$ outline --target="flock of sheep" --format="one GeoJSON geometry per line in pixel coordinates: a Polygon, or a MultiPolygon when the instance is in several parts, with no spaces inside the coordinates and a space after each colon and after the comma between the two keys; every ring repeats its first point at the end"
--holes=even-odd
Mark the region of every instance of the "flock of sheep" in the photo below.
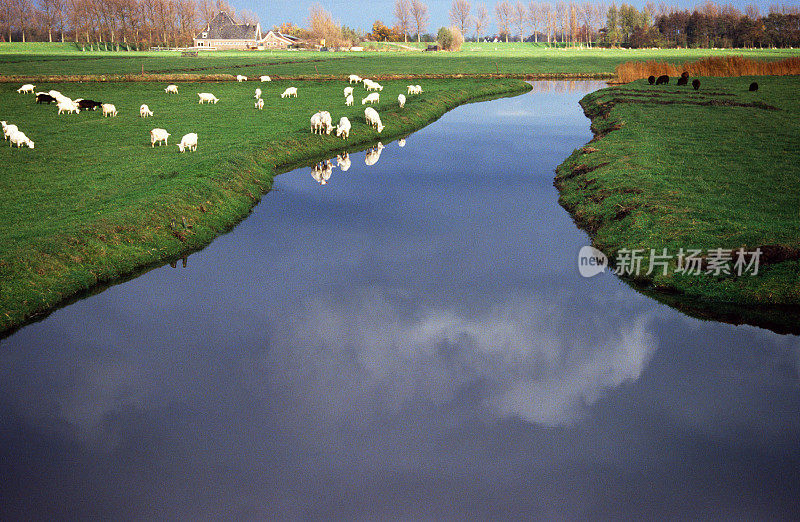
{"type": "MultiPolygon", "coordinates": [[[[80,98],[74,100],[55,90],[44,92],[36,92],[36,103],[57,103],[58,113],[78,114],[81,110],[95,110],[100,107],[104,117],[116,117],[118,112],[114,105],[80,98]]],[[[383,86],[374,81],[351,74],[348,79],[349,84],[362,83],[365,89],[370,92],[362,101],[362,105],[380,103],[380,96],[383,86]]],[[[3,121],[2,126],[5,139],[10,139],[12,145],[19,147],[26,145],[30,148],[34,148],[34,142],[22,133],[16,126],[3,121]]],[[[319,111],[311,117],[311,132],[329,135],[333,129],[332,117],[328,111],[319,111]]],[[[364,112],[366,123],[380,133],[384,128],[379,113],[372,107],[367,107],[364,112]]],[[[162,144],[167,145],[170,134],[163,128],[155,128],[150,131],[151,147],[162,144]]],[[[197,133],[190,133],[183,136],[178,146],[180,152],[187,150],[195,151],[198,143],[197,133]]],[[[348,139],[352,125],[347,117],[341,117],[336,128],[336,136],[348,139]]],[[[200,104],[215,104],[220,100],[211,93],[197,93],[200,104]]],[[[264,105],[261,88],[256,88],[255,93],[255,109],[263,110],[264,105]]],[[[353,87],[349,86],[344,89],[345,103],[348,107],[353,105],[353,87]]],[[[297,87],[289,87],[279,96],[283,98],[298,97],[297,87]]],[[[139,114],[141,118],[152,117],[153,113],[146,104],[141,104],[139,114]]],[[[407,90],[408,95],[422,94],[421,85],[408,85],[407,90]]],[[[31,84],[24,84],[16,92],[34,94],[35,86],[31,84]]],[[[166,94],[178,94],[178,85],[170,84],[164,90],[166,94]]],[[[405,107],[406,95],[399,94],[398,101],[400,108],[405,107]]],[[[271,82],[270,76],[259,76],[261,82],[271,82]]],[[[237,82],[247,81],[247,76],[237,75],[237,82]]]]}
{"type": "MultiPolygon", "coordinates": [[[[669,75],[662,75],[657,78],[653,75],[648,77],[648,83],[651,85],[668,85],[670,80],[669,75]]],[[[689,74],[685,70],[677,80],[677,86],[688,86],[689,74]]],[[[759,86],[757,82],[752,82],[749,87],[749,91],[752,92],[758,91],[759,86]]],[[[691,84],[695,91],[698,91],[700,87],[700,82],[698,79],[694,79],[691,84]]]]}

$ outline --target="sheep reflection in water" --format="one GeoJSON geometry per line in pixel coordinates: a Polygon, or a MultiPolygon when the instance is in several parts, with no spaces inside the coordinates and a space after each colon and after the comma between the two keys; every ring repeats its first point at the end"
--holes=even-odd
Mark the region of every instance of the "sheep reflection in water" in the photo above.
{"type": "Polygon", "coordinates": [[[376,164],[380,157],[380,155],[384,147],[379,141],[375,147],[367,151],[365,158],[365,165],[370,166],[376,164]]]}
{"type": "Polygon", "coordinates": [[[402,148],[403,147],[406,145],[406,139],[404,138],[402,138],[398,140],[398,146],[402,148]]]}
{"type": "Polygon", "coordinates": [[[312,172],[312,177],[321,185],[325,185],[330,178],[334,167],[330,159],[318,163],[313,167],[312,172]]]}
{"type": "Polygon", "coordinates": [[[349,153],[345,152],[337,156],[337,162],[338,166],[342,172],[346,172],[351,167],[351,161],[349,153]]]}

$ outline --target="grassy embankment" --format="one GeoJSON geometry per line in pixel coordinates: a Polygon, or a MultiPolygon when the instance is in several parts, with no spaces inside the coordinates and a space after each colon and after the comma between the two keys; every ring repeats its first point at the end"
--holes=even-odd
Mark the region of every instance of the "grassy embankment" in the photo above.
{"type": "Polygon", "coordinates": [[[16,124],[36,143],[35,149],[0,147],[0,277],[0,334],[47,312],[75,294],[149,266],[161,263],[203,246],[245,216],[271,184],[273,174],[281,168],[410,133],[441,116],[446,111],[478,97],[511,95],[531,88],[519,80],[430,80],[423,82],[425,93],[410,98],[402,111],[396,98],[408,82],[386,82],[378,109],[386,127],[380,136],[364,123],[363,106],[345,107],[342,92],[345,82],[298,82],[299,98],[282,100],[279,96],[287,82],[251,83],[181,84],[179,95],[165,95],[162,84],[78,83],[40,85],[41,89],[56,88],[66,95],[114,103],[120,112],[117,118],[103,118],[99,112],[82,112],[76,115],[56,115],[55,105],[35,105],[33,96],[17,94],[12,85],[0,86],[0,118],[16,124]],[[309,116],[320,109],[329,109],[335,120],[346,115],[354,125],[349,141],[309,133],[309,116]],[[169,147],[150,148],[149,129],[163,127],[172,134],[169,147]],[[188,132],[199,133],[198,152],[180,154],[175,144],[188,132]],[[198,105],[196,92],[213,92],[221,101],[216,105],[198,105]],[[263,89],[264,111],[254,110],[253,90],[257,86],[263,89]],[[138,107],[146,102],[154,113],[153,118],[139,119],[138,107]]]}
{"type": "Polygon", "coordinates": [[[701,78],[701,90],[696,93],[689,87],[676,87],[674,77],[669,86],[651,86],[644,80],[591,93],[581,101],[597,137],[588,145],[574,152],[558,169],[556,183],[561,193],[560,202],[591,235],[594,245],[612,257],[621,249],[666,249],[674,255],[682,248],[753,250],[760,246],[765,253],[757,276],[674,275],[674,260],[667,276],[657,275],[628,279],[638,286],[667,295],[676,293],[681,299],[665,299],[675,304],[689,301],[696,312],[739,309],[738,319],[748,321],[747,307],[757,312],[765,307],[786,307],[777,322],[787,326],[800,324],[800,190],[798,151],[800,131],[800,76],[765,77],[701,78]],[[760,83],[758,92],[747,92],[751,80],[760,83]]]}
{"type": "Polygon", "coordinates": [[[650,60],[678,64],[708,56],[742,55],[759,60],[774,60],[800,55],[798,49],[756,50],[663,49],[650,50],[550,48],[518,43],[501,44],[467,43],[460,52],[347,52],[325,53],[311,51],[201,52],[199,58],[182,57],[176,52],[81,52],[72,44],[31,44],[33,51],[14,43],[0,43],[0,77],[16,80],[54,75],[104,75],[113,80],[114,75],[138,77],[143,69],[148,74],[237,75],[259,76],[265,74],[281,78],[342,78],[352,73],[372,77],[410,76],[429,77],[440,75],[488,76],[497,74],[531,78],[544,76],[595,77],[611,78],[618,65],[633,60],[650,60]]]}

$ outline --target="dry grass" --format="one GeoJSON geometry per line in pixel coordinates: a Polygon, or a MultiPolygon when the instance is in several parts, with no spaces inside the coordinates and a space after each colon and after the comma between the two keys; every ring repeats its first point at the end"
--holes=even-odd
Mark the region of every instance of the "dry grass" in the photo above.
{"type": "Polygon", "coordinates": [[[620,82],[626,83],[651,76],[667,75],[672,77],[679,76],[683,71],[687,72],[692,76],[719,76],[723,77],[769,75],[800,75],[800,57],[792,57],[775,61],[764,61],[754,60],[740,56],[727,56],[725,57],[710,57],[691,62],[687,62],[679,66],[670,63],[649,61],[639,62],[626,62],[616,67],[616,73],[620,82]]]}

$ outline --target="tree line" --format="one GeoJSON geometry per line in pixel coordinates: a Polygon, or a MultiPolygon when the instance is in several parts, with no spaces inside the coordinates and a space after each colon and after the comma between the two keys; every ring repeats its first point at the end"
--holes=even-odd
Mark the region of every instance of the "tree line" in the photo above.
{"type": "MultiPolygon", "coordinates": [[[[453,0],[448,14],[452,25],[471,40],[528,41],[553,45],[651,47],[777,47],[800,46],[800,7],[774,4],[763,14],[756,5],[748,5],[743,12],[730,5],[721,5],[709,1],[690,11],[664,3],[649,2],[641,9],[626,3],[581,2],[560,0],[554,3],[544,1],[498,0],[491,11],[485,3],[470,4],[470,0],[453,0]],[[489,31],[493,22],[497,31],[489,31]]],[[[190,44],[199,27],[221,11],[227,12],[243,23],[257,23],[257,15],[246,10],[238,13],[224,0],[0,0],[0,41],[74,41],[80,44],[111,42],[116,44],[181,46],[190,44]]],[[[288,23],[275,28],[287,33],[336,46],[354,44],[365,39],[380,41],[434,41],[438,36],[427,32],[430,21],[427,5],[421,0],[395,0],[392,27],[376,19],[369,34],[340,25],[318,4],[310,8],[307,29],[288,23]]]]}

